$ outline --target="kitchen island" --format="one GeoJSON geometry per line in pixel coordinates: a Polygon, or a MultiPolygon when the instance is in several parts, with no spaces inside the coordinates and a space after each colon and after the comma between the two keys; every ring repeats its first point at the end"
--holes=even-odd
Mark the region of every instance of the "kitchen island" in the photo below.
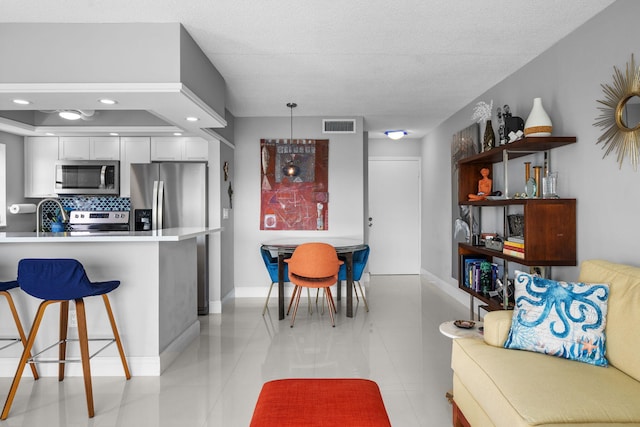
{"type": "MultiPolygon", "coordinates": [[[[91,281],[121,280],[120,286],[109,295],[132,375],[137,376],[157,376],[199,335],[200,327],[198,319],[196,237],[216,233],[220,229],[200,228],[173,228],[153,231],[110,232],[96,233],[76,232],[56,233],[0,232],[0,281],[16,280],[18,261],[23,258],[76,258],[83,264],[91,281]]],[[[88,298],[84,300],[87,308],[87,322],[90,337],[110,337],[111,331],[101,298],[88,298]]],[[[111,346],[91,360],[92,375],[115,376],[123,375],[115,346],[111,346]]],[[[15,288],[12,293],[24,327],[28,331],[40,301],[15,288]]],[[[57,316],[52,313],[46,315],[36,340],[35,351],[39,350],[57,341],[57,316]]],[[[0,352],[0,376],[13,377],[22,348],[19,344],[0,352]]],[[[16,336],[15,330],[6,306],[0,306],[0,336],[16,336]]],[[[57,376],[57,364],[39,364],[40,375],[57,376]]],[[[82,375],[80,364],[69,364],[68,375],[82,375]]],[[[72,344],[68,351],[71,357],[79,356],[78,349],[72,344]]],[[[77,337],[77,329],[71,327],[69,334],[71,338],[77,337]]],[[[55,359],[58,351],[53,350],[45,356],[55,359]]]]}

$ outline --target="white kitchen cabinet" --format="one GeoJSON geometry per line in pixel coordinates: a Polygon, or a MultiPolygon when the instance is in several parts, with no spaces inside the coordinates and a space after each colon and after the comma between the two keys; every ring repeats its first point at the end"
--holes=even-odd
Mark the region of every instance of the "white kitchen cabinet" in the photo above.
{"type": "Polygon", "coordinates": [[[183,160],[188,161],[208,161],[208,141],[201,138],[193,137],[195,138],[185,138],[183,145],[183,160]]]}
{"type": "Polygon", "coordinates": [[[208,161],[208,141],[197,137],[151,137],[151,161],[208,161]]]}
{"type": "Polygon", "coordinates": [[[55,164],[58,159],[58,137],[27,137],[24,144],[25,160],[25,185],[24,192],[26,198],[38,198],[55,197],[54,187],[55,171],[55,164]]]}
{"type": "Polygon", "coordinates": [[[121,159],[120,148],[120,138],[118,137],[108,136],[110,137],[90,137],[90,160],[112,160],[116,161],[121,159]]]}
{"type": "Polygon", "coordinates": [[[130,197],[130,169],[131,164],[136,164],[151,163],[150,137],[120,137],[120,152],[121,156],[120,163],[120,197],[130,197]]]}
{"type": "Polygon", "coordinates": [[[82,137],[60,137],[58,144],[58,160],[90,160],[90,138],[81,136],[82,137]]]}
{"type": "Polygon", "coordinates": [[[60,137],[58,147],[58,159],[63,160],[120,160],[120,148],[119,137],[99,137],[75,136],[73,137],[60,137]]]}

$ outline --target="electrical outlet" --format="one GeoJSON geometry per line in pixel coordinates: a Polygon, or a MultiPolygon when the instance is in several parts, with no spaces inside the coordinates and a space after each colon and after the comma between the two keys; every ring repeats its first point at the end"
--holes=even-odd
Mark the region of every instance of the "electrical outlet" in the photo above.
{"type": "Polygon", "coordinates": [[[68,326],[70,327],[77,328],[77,315],[75,310],[71,310],[69,311],[68,326]]]}

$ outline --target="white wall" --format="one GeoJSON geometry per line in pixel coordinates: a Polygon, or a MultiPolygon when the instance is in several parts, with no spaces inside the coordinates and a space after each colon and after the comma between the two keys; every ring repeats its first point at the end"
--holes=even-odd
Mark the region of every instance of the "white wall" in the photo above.
{"type": "Polygon", "coordinates": [[[392,140],[388,138],[369,138],[368,143],[368,157],[421,157],[422,139],[410,139],[392,140]]]}
{"type": "MultiPolygon", "coordinates": [[[[23,137],[4,132],[0,132],[0,142],[6,145],[6,196],[7,206],[17,203],[36,203],[38,200],[28,199],[24,199],[24,152],[23,137]]],[[[35,214],[23,214],[17,215],[7,214],[7,227],[1,231],[35,231],[35,214]]]]}
{"type": "Polygon", "coordinates": [[[329,139],[329,208],[328,231],[260,231],[260,139],[269,138],[290,138],[290,117],[270,118],[236,118],[235,125],[234,220],[235,229],[234,254],[235,296],[267,295],[269,278],[259,253],[260,244],[264,241],[292,236],[335,237],[350,237],[363,238],[364,222],[363,204],[364,186],[364,136],[362,132],[363,118],[357,118],[356,128],[359,132],[355,134],[322,134],[322,117],[296,117],[294,113],[293,124],[293,139],[329,139]]]}
{"type": "MultiPolygon", "coordinates": [[[[514,114],[526,120],[534,97],[542,97],[543,103],[553,122],[555,136],[577,136],[578,143],[552,151],[552,169],[559,172],[558,191],[562,197],[577,198],[577,249],[578,263],[588,259],[601,258],[616,262],[640,265],[637,253],[640,243],[640,227],[636,226],[640,202],[638,188],[640,172],[634,172],[627,160],[620,171],[614,154],[602,159],[604,152],[596,142],[602,131],[592,125],[599,113],[597,100],[604,98],[600,84],[612,82],[613,65],[623,69],[633,53],[640,58],[640,47],[637,42],[640,36],[637,18],[640,14],[640,3],[632,0],[620,0],[562,40],[518,71],[483,94],[439,126],[423,140],[423,180],[422,267],[455,288],[457,284],[451,277],[451,198],[450,189],[428,183],[449,182],[450,172],[450,150],[452,135],[472,123],[473,106],[479,101],[494,101],[494,107],[509,103],[514,114]],[[441,201],[434,205],[433,200],[441,201]]],[[[553,267],[553,278],[577,279],[578,267],[553,267]]],[[[518,159],[518,164],[510,164],[511,176],[524,176],[523,160],[518,159]]]]}

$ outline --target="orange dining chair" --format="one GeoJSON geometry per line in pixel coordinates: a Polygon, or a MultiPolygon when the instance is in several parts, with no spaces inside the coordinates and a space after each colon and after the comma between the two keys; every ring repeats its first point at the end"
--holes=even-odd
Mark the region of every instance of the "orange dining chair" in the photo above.
{"type": "Polygon", "coordinates": [[[290,305],[295,301],[294,309],[291,322],[291,327],[293,327],[303,286],[309,288],[325,289],[324,290],[332,324],[335,328],[335,323],[334,314],[336,310],[335,304],[329,287],[337,282],[339,269],[343,262],[339,260],[334,247],[325,243],[306,243],[298,246],[294,251],[291,258],[284,260],[288,263],[289,271],[289,281],[295,285],[290,305]]]}

